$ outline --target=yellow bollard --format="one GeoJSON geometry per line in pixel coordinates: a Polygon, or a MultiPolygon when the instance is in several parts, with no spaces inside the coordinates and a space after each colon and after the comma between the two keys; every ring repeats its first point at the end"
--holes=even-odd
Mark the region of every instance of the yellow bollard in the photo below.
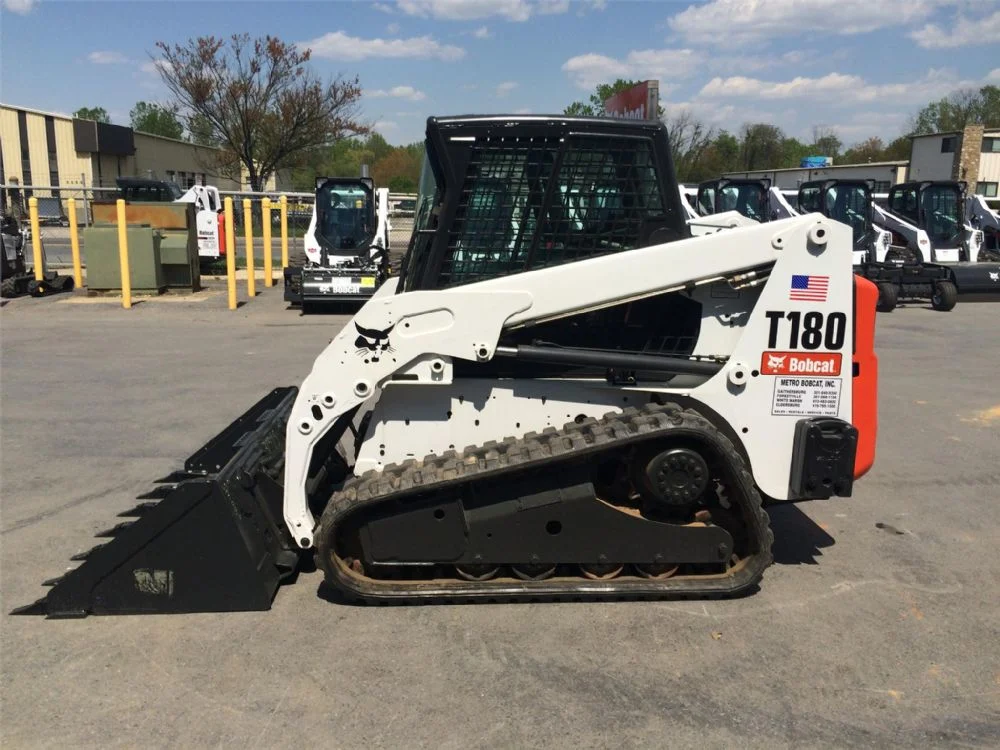
{"type": "Polygon", "coordinates": [[[75,199],[69,198],[67,202],[72,257],[74,278],[74,288],[79,289],[82,287],[82,272],[78,234],[78,230],[75,199]]]}
{"type": "Polygon", "coordinates": [[[230,310],[237,310],[237,293],[235,273],[235,245],[233,199],[227,196],[224,200],[226,255],[228,297],[228,306],[230,310]]]}
{"type": "Polygon", "coordinates": [[[283,195],[280,198],[280,218],[281,238],[282,270],[288,267],[288,246],[287,223],[287,196],[283,195]]]}
{"type": "Polygon", "coordinates": [[[129,262],[127,236],[126,205],[123,199],[116,200],[118,232],[120,269],[122,294],[122,305],[124,309],[132,308],[131,295],[131,286],[129,262]]]}
{"type": "Polygon", "coordinates": [[[271,200],[266,196],[262,201],[262,230],[264,261],[264,275],[265,287],[272,287],[273,283],[271,222],[271,200]]]}
{"type": "Polygon", "coordinates": [[[36,197],[31,197],[28,202],[29,206],[29,217],[32,236],[34,275],[36,281],[44,281],[44,267],[41,244],[40,231],[38,212],[38,201],[36,197]]]}
{"type": "Polygon", "coordinates": [[[256,296],[255,285],[255,275],[253,249],[253,238],[252,221],[251,202],[249,198],[244,198],[243,204],[245,231],[245,245],[247,276],[247,285],[248,295],[251,299],[256,296]]]}

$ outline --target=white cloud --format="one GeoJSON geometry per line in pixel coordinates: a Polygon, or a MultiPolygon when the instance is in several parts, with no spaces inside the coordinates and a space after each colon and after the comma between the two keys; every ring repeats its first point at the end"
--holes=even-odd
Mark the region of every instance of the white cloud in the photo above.
{"type": "MultiPolygon", "coordinates": [[[[450,21],[468,21],[496,17],[515,22],[523,22],[535,15],[555,15],[567,13],[571,7],[571,0],[397,0],[396,8],[408,15],[450,21]]],[[[575,4],[581,16],[586,10],[604,10],[607,6],[607,0],[578,0],[575,4]]],[[[381,6],[379,10],[384,10],[388,6],[381,6]]]]}
{"type": "Polygon", "coordinates": [[[2,0],[2,7],[6,10],[19,15],[26,15],[32,11],[37,3],[37,0],[2,0]]]}
{"type": "Polygon", "coordinates": [[[395,12],[395,8],[393,6],[380,2],[376,2],[372,4],[375,9],[387,14],[392,14],[395,12]]]}
{"type": "Polygon", "coordinates": [[[407,85],[399,85],[387,90],[380,89],[371,91],[367,91],[364,95],[370,98],[383,98],[387,97],[398,98],[410,101],[419,101],[426,98],[425,93],[407,85]]]}
{"type": "Polygon", "coordinates": [[[819,78],[798,77],[785,81],[770,81],[740,76],[726,78],[716,77],[709,81],[698,94],[698,98],[719,99],[807,100],[838,106],[863,102],[883,104],[917,104],[942,97],[956,89],[977,85],[976,81],[958,79],[952,71],[932,68],[927,74],[917,80],[894,83],[873,84],[858,76],[833,72],[819,78]]]}
{"type": "Polygon", "coordinates": [[[971,20],[964,16],[960,17],[952,29],[946,30],[935,24],[928,24],[918,30],[912,32],[908,35],[921,47],[927,49],[943,49],[988,44],[996,44],[1000,34],[1000,10],[992,14],[980,19],[971,20]]]}
{"type": "Polygon", "coordinates": [[[89,61],[94,64],[124,64],[129,62],[129,59],[122,53],[115,51],[102,50],[89,53],[87,57],[89,61]]]}
{"type": "Polygon", "coordinates": [[[483,39],[490,38],[492,35],[489,30],[488,26],[481,26],[473,31],[472,34],[475,38],[479,39],[483,39]]]}
{"type": "Polygon", "coordinates": [[[989,83],[1000,83],[1000,68],[995,68],[989,72],[986,76],[984,80],[989,83]]]}
{"type": "MultiPolygon", "coordinates": [[[[525,22],[534,15],[554,15],[567,13],[571,5],[570,0],[397,0],[397,9],[408,15],[450,21],[466,21],[497,17],[514,22],[525,22]]],[[[607,0],[588,0],[578,5],[602,10],[607,0]]]]}
{"type": "Polygon", "coordinates": [[[388,34],[393,35],[398,34],[401,28],[400,24],[396,23],[389,23],[386,28],[388,34]]]}
{"type": "Polygon", "coordinates": [[[374,124],[373,128],[381,133],[398,129],[399,125],[397,122],[388,120],[379,120],[374,124]]]}
{"type": "Polygon", "coordinates": [[[706,3],[691,6],[667,20],[670,29],[691,43],[726,45],[741,44],[790,35],[800,35],[811,30],[844,35],[861,34],[884,28],[907,25],[925,20],[936,8],[954,4],[957,0],[712,0],[706,3]]]}
{"type": "Polygon", "coordinates": [[[495,16],[499,16],[511,21],[525,22],[532,14],[532,6],[525,0],[398,0],[397,5],[399,9],[408,15],[433,18],[437,20],[475,20],[495,16]]]}
{"type": "Polygon", "coordinates": [[[498,85],[495,90],[495,95],[500,98],[506,97],[520,85],[516,82],[508,81],[498,85]]]}
{"type": "Polygon", "coordinates": [[[523,115],[528,114],[532,114],[532,110],[529,108],[519,108],[521,109],[515,109],[514,114],[519,114],[523,115]]]}
{"type": "Polygon", "coordinates": [[[575,56],[562,65],[562,69],[580,89],[589,91],[599,84],[611,82],[618,78],[644,79],[660,79],[660,94],[674,87],[664,82],[686,78],[693,74],[702,59],[701,54],[689,49],[648,49],[630,51],[624,60],[593,53],[575,56]]]}
{"type": "Polygon", "coordinates": [[[310,48],[316,57],[349,61],[357,61],[370,58],[381,59],[393,58],[438,59],[452,62],[465,56],[465,50],[456,46],[441,44],[429,36],[414,37],[402,39],[365,39],[350,36],[341,31],[327,33],[313,40],[298,43],[299,48],[310,48]]]}

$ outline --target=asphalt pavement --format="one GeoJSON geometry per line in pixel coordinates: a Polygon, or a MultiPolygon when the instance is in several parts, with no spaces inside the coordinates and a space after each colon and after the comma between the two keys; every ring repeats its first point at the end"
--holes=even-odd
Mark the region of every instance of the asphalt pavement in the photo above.
{"type": "MultiPolygon", "coordinates": [[[[949,314],[909,305],[877,319],[881,375],[880,432],[876,465],[850,498],[771,508],[776,560],[757,593],[738,600],[357,608],[318,597],[321,573],[307,572],[278,592],[271,612],[64,619],[0,616],[2,740],[5,747],[242,747],[303,746],[415,748],[519,747],[580,748],[999,747],[1000,743],[1000,474],[1000,333],[993,304],[961,304],[949,314]]],[[[139,495],[274,386],[299,383],[346,317],[305,317],[285,308],[276,287],[228,313],[221,289],[185,301],[147,300],[124,312],[111,301],[14,299],[0,311],[2,379],[0,404],[0,598],[4,612],[42,596],[41,580],[57,575],[139,495]]]]}

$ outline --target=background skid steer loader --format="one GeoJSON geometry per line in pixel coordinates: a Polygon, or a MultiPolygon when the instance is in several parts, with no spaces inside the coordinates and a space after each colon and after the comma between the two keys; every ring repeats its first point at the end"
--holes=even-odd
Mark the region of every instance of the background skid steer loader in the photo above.
{"type": "Polygon", "coordinates": [[[390,274],[389,246],[390,228],[388,205],[388,188],[375,189],[371,178],[363,177],[359,179],[318,178],[311,221],[304,238],[305,266],[285,268],[284,300],[306,312],[311,307],[329,303],[366,302],[390,274]]]}
{"type": "Polygon", "coordinates": [[[349,599],[388,602],[739,595],[753,590],[771,561],[772,536],[762,503],[845,496],[874,462],[877,364],[873,350],[876,287],[851,273],[851,229],[815,213],[691,238],[681,204],[664,126],[645,122],[534,116],[431,118],[414,236],[399,276],[390,278],[319,356],[300,388],[276,389],[192,457],[132,512],[138,520],[108,530],[109,542],[56,582],[47,597],[21,611],[52,616],[268,608],[277,585],[293,573],[300,555],[315,554],[327,585],[349,599]]]}
{"type": "Polygon", "coordinates": [[[892,252],[892,232],[873,223],[873,217],[882,215],[873,202],[873,180],[821,180],[803,183],[798,190],[798,205],[801,212],[814,211],[852,227],[855,272],[877,284],[879,291],[878,311],[891,313],[900,299],[929,298],[934,308],[941,311],[949,311],[954,307],[956,299],[952,273],[948,267],[940,264],[925,262],[919,258],[892,252]]]}

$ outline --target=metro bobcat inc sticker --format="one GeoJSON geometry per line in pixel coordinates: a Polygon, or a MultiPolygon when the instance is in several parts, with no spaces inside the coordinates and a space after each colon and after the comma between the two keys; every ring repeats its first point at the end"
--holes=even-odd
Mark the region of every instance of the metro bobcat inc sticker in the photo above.
{"type": "Polygon", "coordinates": [[[842,355],[838,353],[812,353],[784,351],[765,351],[762,355],[760,371],[764,375],[817,375],[836,376],[840,374],[842,361],[842,355]]]}

